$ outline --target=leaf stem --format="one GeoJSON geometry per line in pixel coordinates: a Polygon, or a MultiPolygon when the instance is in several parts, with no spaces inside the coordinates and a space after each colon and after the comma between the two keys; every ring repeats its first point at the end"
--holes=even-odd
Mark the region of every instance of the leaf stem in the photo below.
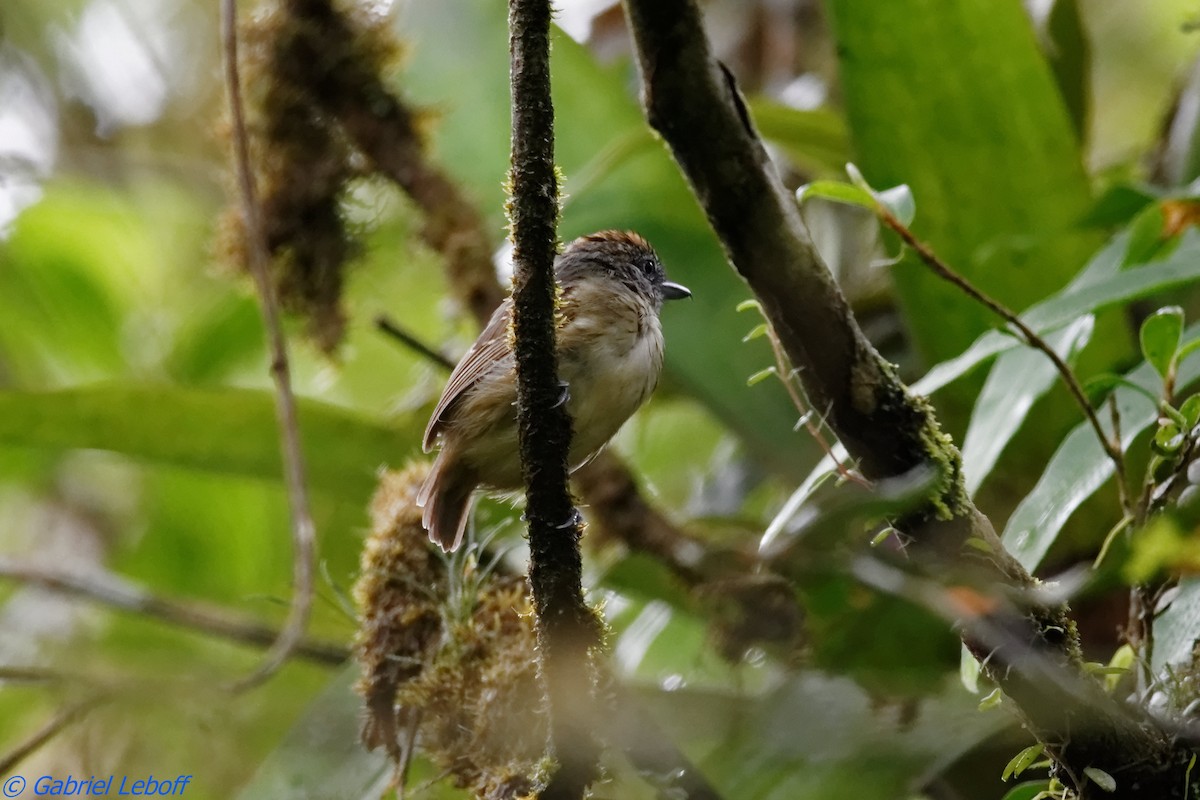
{"type": "Polygon", "coordinates": [[[1126,485],[1126,469],[1119,438],[1114,441],[1104,430],[1097,415],[1072,370],[1050,345],[1015,313],[1000,302],[989,296],[944,262],[885,206],[876,199],[875,212],[884,224],[898,234],[901,238],[935,274],[952,284],[1002,318],[1017,331],[1028,345],[1040,351],[1049,358],[1091,426],[1105,453],[1113,464],[1116,475],[1119,499],[1123,512],[1132,513],[1126,485]]]}

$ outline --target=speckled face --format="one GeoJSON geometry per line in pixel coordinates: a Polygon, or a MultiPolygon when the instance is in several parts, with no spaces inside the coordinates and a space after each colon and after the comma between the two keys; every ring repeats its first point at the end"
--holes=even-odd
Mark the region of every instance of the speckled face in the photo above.
{"type": "Polygon", "coordinates": [[[585,276],[601,275],[618,281],[641,296],[650,298],[655,307],[659,307],[663,301],[691,296],[685,287],[667,281],[664,269],[655,252],[646,241],[636,234],[616,231],[607,231],[578,239],[571,243],[560,257],[555,271],[561,283],[576,280],[585,276]]]}

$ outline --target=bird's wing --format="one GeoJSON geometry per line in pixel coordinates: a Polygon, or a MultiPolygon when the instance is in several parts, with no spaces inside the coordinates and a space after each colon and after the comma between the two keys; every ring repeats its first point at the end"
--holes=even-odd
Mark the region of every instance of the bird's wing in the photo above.
{"type": "Polygon", "coordinates": [[[511,300],[505,300],[495,311],[488,323],[454,369],[432,414],[424,435],[423,450],[429,452],[437,435],[441,432],[452,418],[459,400],[499,361],[512,353],[508,342],[511,311],[511,300]]]}

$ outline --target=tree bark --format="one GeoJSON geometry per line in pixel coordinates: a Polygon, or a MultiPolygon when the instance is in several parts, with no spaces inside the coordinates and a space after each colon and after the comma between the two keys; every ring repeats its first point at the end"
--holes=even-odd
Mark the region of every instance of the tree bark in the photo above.
{"type": "Polygon", "coordinates": [[[531,556],[529,574],[537,625],[540,668],[546,686],[551,749],[559,765],[540,797],[569,800],[581,799],[598,773],[599,744],[591,729],[594,679],[591,651],[600,645],[600,624],[582,596],[581,519],[568,490],[568,452],[572,433],[570,416],[561,400],[564,389],[558,378],[555,339],[558,191],[554,163],[554,114],[551,97],[549,54],[550,0],[511,0],[509,8],[512,111],[512,145],[509,212],[514,248],[513,323],[518,385],[517,404],[520,453],[526,488],[526,512],[531,556]]]}

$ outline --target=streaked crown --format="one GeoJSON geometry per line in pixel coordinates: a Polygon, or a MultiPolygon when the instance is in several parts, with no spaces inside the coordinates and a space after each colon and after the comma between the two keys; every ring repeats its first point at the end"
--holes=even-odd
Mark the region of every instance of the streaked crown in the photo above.
{"type": "Polygon", "coordinates": [[[570,243],[560,256],[556,265],[556,275],[561,283],[568,283],[593,276],[611,279],[619,282],[629,289],[650,299],[657,307],[665,300],[691,296],[690,292],[682,286],[667,281],[665,271],[655,251],[645,239],[633,232],[608,230],[581,237],[570,243]]]}

